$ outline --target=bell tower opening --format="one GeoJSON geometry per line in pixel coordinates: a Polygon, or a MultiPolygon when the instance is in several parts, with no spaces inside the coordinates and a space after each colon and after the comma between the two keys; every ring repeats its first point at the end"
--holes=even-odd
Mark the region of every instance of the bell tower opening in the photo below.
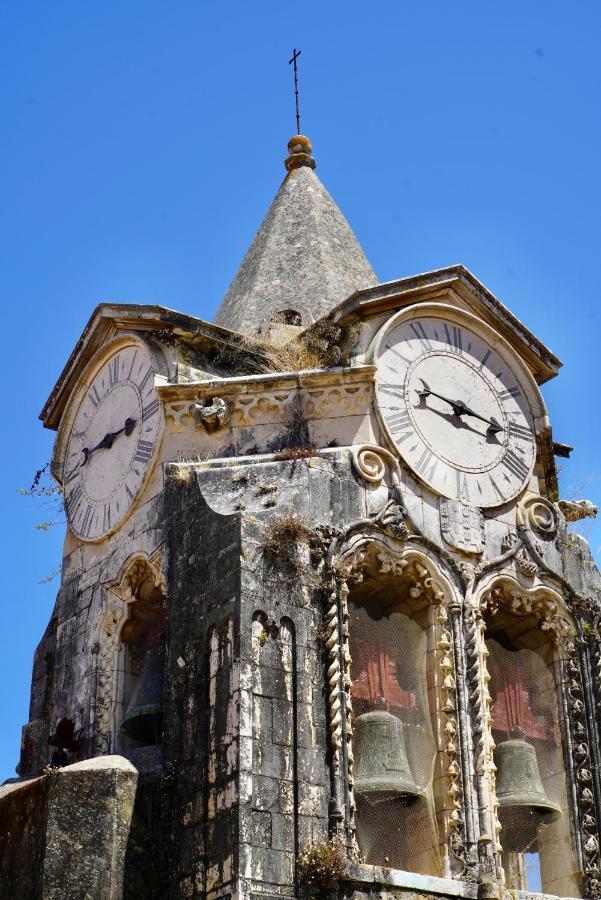
{"type": "Polygon", "coordinates": [[[163,676],[165,661],[164,636],[166,615],[163,595],[156,587],[143,584],[140,589],[140,597],[129,605],[129,616],[123,626],[121,633],[122,680],[122,713],[117,742],[121,751],[157,745],[161,743],[163,676]]]}
{"type": "Polygon", "coordinates": [[[442,876],[448,856],[444,831],[444,801],[440,795],[443,778],[438,778],[442,753],[439,744],[441,729],[436,721],[438,687],[435,658],[439,627],[432,590],[425,585],[432,579],[414,580],[411,565],[400,575],[370,573],[368,565],[362,582],[351,587],[349,598],[349,646],[351,658],[351,694],[353,713],[353,788],[356,810],[357,841],[365,863],[424,874],[442,876]]]}
{"type": "Polygon", "coordinates": [[[575,873],[577,869],[572,846],[563,746],[565,727],[558,698],[562,680],[560,645],[554,641],[549,631],[543,631],[535,614],[518,616],[500,607],[486,621],[486,642],[490,680],[492,735],[495,743],[496,789],[503,866],[509,890],[527,890],[575,897],[580,895],[575,873]]]}

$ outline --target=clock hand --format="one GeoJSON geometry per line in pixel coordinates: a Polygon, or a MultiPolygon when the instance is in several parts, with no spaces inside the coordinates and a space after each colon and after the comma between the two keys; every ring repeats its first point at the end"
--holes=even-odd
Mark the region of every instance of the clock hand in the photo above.
{"type": "Polygon", "coordinates": [[[423,385],[423,389],[417,392],[419,397],[424,399],[430,395],[434,396],[451,405],[453,409],[454,414],[460,417],[463,415],[469,415],[487,423],[489,427],[487,431],[492,434],[495,434],[502,431],[502,427],[494,417],[488,418],[484,417],[470,409],[462,400],[452,400],[431,390],[423,378],[419,378],[423,385]]]}
{"type": "Polygon", "coordinates": [[[123,427],[115,432],[111,433],[107,433],[97,445],[91,449],[87,448],[82,448],[82,452],[84,455],[84,459],[81,465],[81,467],[85,466],[91,456],[99,449],[109,449],[112,445],[115,438],[124,433],[128,436],[131,434],[136,424],[136,420],[132,418],[127,418],[123,427]]]}

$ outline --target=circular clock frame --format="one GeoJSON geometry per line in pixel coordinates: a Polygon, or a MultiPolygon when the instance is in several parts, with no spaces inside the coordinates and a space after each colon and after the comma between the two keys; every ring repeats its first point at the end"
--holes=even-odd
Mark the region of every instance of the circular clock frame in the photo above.
{"type": "MultiPolygon", "coordinates": [[[[168,376],[167,362],[160,347],[137,333],[125,332],[101,348],[92,358],[88,364],[65,408],[55,446],[52,463],[52,473],[62,486],[65,493],[65,506],[69,528],[77,539],[92,544],[104,541],[125,523],[136,507],[153,471],[161,443],[165,423],[162,405],[156,396],[150,393],[143,399],[145,404],[152,403],[157,424],[151,440],[142,445],[144,469],[131,490],[126,491],[126,508],[115,509],[109,519],[104,521],[99,533],[84,535],[81,528],[75,527],[68,510],[68,489],[64,479],[69,477],[66,462],[72,436],[78,416],[99,374],[120,352],[128,349],[141,350],[146,357],[151,371],[149,378],[152,387],[155,375],[168,376]]],[[[109,453],[113,448],[85,448],[92,451],[87,459],[92,459],[93,452],[102,462],[102,454],[109,453]]],[[[133,425],[140,433],[136,437],[136,451],[140,442],[143,422],[142,418],[133,425]]],[[[126,434],[115,436],[115,441],[127,441],[130,435],[126,434]]],[[[91,502],[96,504],[103,502],[102,497],[95,497],[91,502]]],[[[107,456],[105,469],[110,469],[111,460],[107,456]]],[[[111,393],[110,389],[102,399],[103,404],[111,393]]],[[[126,420],[124,424],[113,432],[125,430],[126,420]]],[[[134,456],[133,452],[129,468],[133,467],[134,456]]],[[[129,394],[135,394],[133,387],[129,394]]]]}
{"type": "Polygon", "coordinates": [[[395,314],[375,335],[366,357],[377,366],[375,386],[377,417],[388,444],[416,476],[436,494],[483,508],[500,507],[516,498],[527,486],[536,462],[536,433],[546,421],[546,410],[536,382],[524,363],[505,339],[493,328],[473,314],[442,303],[426,302],[409,306],[395,314]],[[472,412],[489,413],[490,420],[479,458],[462,461],[462,455],[485,425],[452,408],[453,390],[440,374],[446,370],[441,365],[444,359],[450,376],[452,367],[466,373],[471,366],[471,378],[478,386],[481,409],[467,407],[472,412]],[[411,340],[421,351],[413,358],[409,349],[403,355],[395,345],[395,335],[400,343],[403,328],[412,328],[411,340]],[[531,448],[524,454],[526,436],[514,448],[511,444],[520,428],[530,432],[531,448]],[[424,415],[426,399],[439,407],[434,410],[441,419],[428,422],[424,415]],[[441,320],[441,327],[420,333],[419,321],[441,320]],[[425,428],[421,429],[407,396],[413,392],[425,428]],[[453,345],[454,328],[465,329],[465,346],[453,345]],[[485,345],[479,360],[463,350],[478,343],[485,345]],[[430,427],[447,434],[448,440],[435,442],[427,433],[430,427]],[[424,379],[432,368],[427,366],[428,358],[437,364],[439,371],[432,381],[424,379]],[[397,383],[390,362],[393,352],[398,371],[397,383]],[[452,420],[463,428],[450,429],[442,419],[452,420]],[[517,388],[518,397],[510,396],[501,402],[502,397],[517,388]],[[451,335],[451,346],[446,346],[442,334],[451,335]],[[487,368],[487,360],[496,362],[495,372],[487,368]],[[508,387],[499,391],[500,376],[508,387]],[[474,422],[474,428],[462,427],[468,422],[474,422]],[[394,410],[399,411],[396,420],[390,412],[394,410]],[[417,402],[419,388],[423,395],[417,402]],[[488,434],[498,426],[497,433],[488,434]]]}

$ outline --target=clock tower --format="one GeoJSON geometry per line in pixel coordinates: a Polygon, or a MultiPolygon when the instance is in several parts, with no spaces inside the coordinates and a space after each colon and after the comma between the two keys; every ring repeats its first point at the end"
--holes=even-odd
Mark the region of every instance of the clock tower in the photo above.
{"type": "Polygon", "coordinates": [[[289,141],[285,179],[212,323],[156,305],[101,304],[94,312],[41,413],[43,424],[57,432],[52,469],[64,492],[67,522],[60,591],[34,660],[29,722],[24,727],[18,778],[0,788],[0,898],[293,898],[309,891],[368,900],[393,894],[400,898],[595,898],[601,896],[601,578],[585,540],[567,529],[570,522],[597,511],[585,501],[565,502],[559,498],[555,457],[570,450],[554,440],[541,388],[560,371],[561,361],[462,265],[380,284],[352,230],[317,176],[310,141],[298,134],[289,141]]]}

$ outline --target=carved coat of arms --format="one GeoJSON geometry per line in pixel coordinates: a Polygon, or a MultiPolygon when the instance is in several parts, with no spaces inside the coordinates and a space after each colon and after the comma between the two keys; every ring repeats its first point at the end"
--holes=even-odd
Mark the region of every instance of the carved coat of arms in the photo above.
{"type": "Polygon", "coordinates": [[[485,521],[481,510],[459,501],[440,498],[439,505],[442,537],[452,547],[465,553],[477,555],[483,553],[485,542],[485,521]]]}

